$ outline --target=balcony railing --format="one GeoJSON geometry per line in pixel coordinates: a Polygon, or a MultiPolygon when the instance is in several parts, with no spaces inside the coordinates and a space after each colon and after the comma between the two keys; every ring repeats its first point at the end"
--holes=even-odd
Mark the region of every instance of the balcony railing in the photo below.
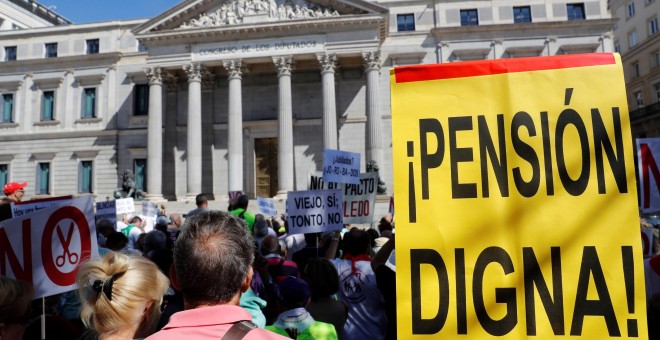
{"type": "Polygon", "coordinates": [[[632,120],[640,119],[649,116],[660,113],[660,101],[655,103],[648,106],[644,107],[631,111],[630,112],[631,121],[632,120]]]}

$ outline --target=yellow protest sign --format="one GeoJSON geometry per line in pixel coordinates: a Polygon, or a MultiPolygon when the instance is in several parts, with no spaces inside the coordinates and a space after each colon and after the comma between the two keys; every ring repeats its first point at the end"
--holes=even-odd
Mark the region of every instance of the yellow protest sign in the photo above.
{"type": "Polygon", "coordinates": [[[397,309],[399,338],[469,338],[476,339],[567,338],[578,339],[647,338],[647,331],[642,253],[640,242],[632,143],[621,62],[618,54],[588,54],[402,67],[391,70],[392,115],[395,194],[397,211],[397,309]]]}

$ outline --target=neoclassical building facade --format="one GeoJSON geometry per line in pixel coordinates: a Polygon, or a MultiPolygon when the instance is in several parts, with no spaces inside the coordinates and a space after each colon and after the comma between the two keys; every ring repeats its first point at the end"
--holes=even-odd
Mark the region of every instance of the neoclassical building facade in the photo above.
{"type": "MultiPolygon", "coordinates": [[[[126,168],[135,172],[138,185],[153,199],[181,200],[203,192],[222,197],[230,191],[242,191],[251,196],[276,197],[292,190],[306,190],[309,173],[321,169],[324,147],[361,153],[363,171],[367,161],[376,161],[391,194],[392,188],[391,120],[388,69],[400,65],[590,52],[613,52],[612,20],[605,0],[578,3],[562,1],[474,1],[252,0],[186,0],[154,18],[73,25],[65,21],[40,27],[0,30],[2,60],[0,64],[0,181],[29,181],[28,194],[34,197],[92,192],[102,200],[120,185],[119,176],[126,168]]],[[[1,0],[0,18],[9,4],[32,2],[27,0],[1,0]]]]}

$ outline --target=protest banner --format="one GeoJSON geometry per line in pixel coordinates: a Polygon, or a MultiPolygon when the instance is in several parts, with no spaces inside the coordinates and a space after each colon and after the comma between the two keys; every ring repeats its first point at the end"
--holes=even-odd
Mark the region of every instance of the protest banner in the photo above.
{"type": "Polygon", "coordinates": [[[142,213],[145,217],[154,218],[154,219],[158,216],[159,212],[158,206],[156,203],[145,200],[143,200],[142,203],[142,213]]]}
{"type": "Polygon", "coordinates": [[[95,218],[96,222],[104,219],[109,221],[116,225],[117,217],[116,201],[113,200],[111,201],[96,202],[96,211],[95,218]]]}
{"type": "Polygon", "coordinates": [[[257,197],[257,200],[259,208],[261,213],[265,215],[274,216],[277,214],[273,200],[265,198],[259,197],[257,197]]]}
{"type": "Polygon", "coordinates": [[[68,291],[75,288],[75,282],[79,264],[88,258],[98,256],[92,197],[88,195],[73,199],[65,205],[56,206],[45,208],[23,216],[0,222],[0,275],[5,276],[33,283],[35,290],[35,299],[68,291]]]}
{"type": "Polygon", "coordinates": [[[306,191],[292,191],[287,193],[286,209],[287,213],[288,234],[311,233],[339,230],[343,229],[342,208],[342,192],[339,190],[310,190],[306,191]]]}
{"type": "Polygon", "coordinates": [[[35,212],[39,210],[55,206],[65,205],[70,204],[73,199],[73,196],[62,196],[47,198],[18,202],[11,202],[12,217],[21,217],[35,212]]]}
{"type": "Polygon", "coordinates": [[[660,171],[657,160],[660,160],[660,138],[641,138],[636,140],[638,157],[638,171],[639,187],[641,199],[641,211],[647,213],[660,211],[660,171]]]}
{"type": "Polygon", "coordinates": [[[330,149],[323,149],[323,178],[325,182],[347,183],[354,184],[360,184],[360,154],[356,153],[330,149]]]}
{"type": "Polygon", "coordinates": [[[523,339],[528,337],[574,339],[647,338],[646,307],[632,141],[620,56],[603,53],[481,61],[400,67],[391,71],[394,183],[397,214],[397,321],[399,338],[523,339]]]}
{"type": "Polygon", "coordinates": [[[347,184],[332,182],[325,182],[322,172],[314,172],[310,174],[310,181],[308,187],[309,190],[321,190],[336,189],[341,190],[343,199],[342,206],[343,220],[345,224],[371,224],[374,220],[374,211],[378,180],[378,174],[374,172],[364,173],[360,174],[360,182],[357,184],[347,184]]]}
{"type": "Polygon", "coordinates": [[[128,197],[130,198],[117,199],[115,200],[116,208],[116,214],[124,214],[131,213],[135,212],[135,207],[133,198],[128,197]]]}

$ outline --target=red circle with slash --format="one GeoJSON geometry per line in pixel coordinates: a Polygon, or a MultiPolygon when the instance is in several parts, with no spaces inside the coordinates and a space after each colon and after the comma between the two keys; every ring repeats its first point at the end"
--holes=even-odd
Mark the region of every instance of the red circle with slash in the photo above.
{"type": "MultiPolygon", "coordinates": [[[[80,251],[77,263],[81,263],[86,259],[90,257],[92,247],[90,230],[85,216],[78,208],[71,206],[66,206],[58,209],[50,216],[45,226],[42,237],[41,248],[41,257],[43,266],[46,273],[52,282],[60,286],[68,286],[75,283],[78,266],[71,272],[63,272],[58,269],[53,256],[53,243],[52,241],[53,235],[60,222],[66,219],[74,221],[75,226],[71,224],[70,228],[77,228],[80,238],[80,251]]],[[[63,247],[67,253],[72,245],[68,243],[68,247],[63,247]]],[[[69,237],[68,242],[73,238],[69,237]]]]}

